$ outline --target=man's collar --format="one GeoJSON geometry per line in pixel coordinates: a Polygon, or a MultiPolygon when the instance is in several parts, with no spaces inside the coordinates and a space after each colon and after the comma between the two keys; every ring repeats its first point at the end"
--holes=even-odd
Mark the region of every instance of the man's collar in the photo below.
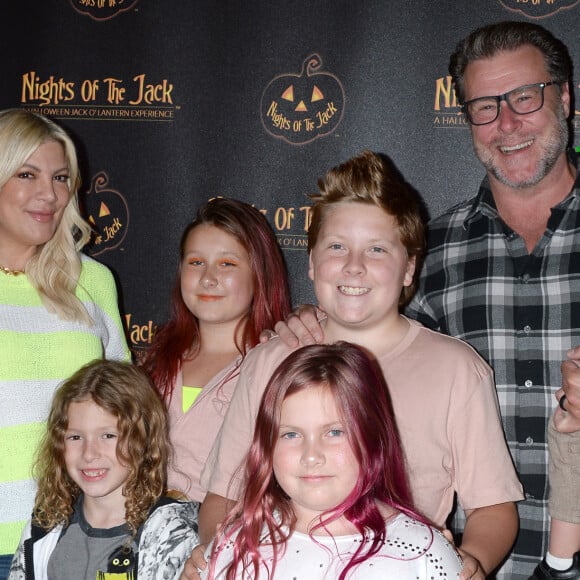
{"type": "Polygon", "coordinates": [[[480,185],[477,196],[475,197],[463,224],[465,230],[473,220],[482,214],[494,220],[498,215],[497,210],[491,189],[489,183],[489,179],[487,174],[480,185]]]}

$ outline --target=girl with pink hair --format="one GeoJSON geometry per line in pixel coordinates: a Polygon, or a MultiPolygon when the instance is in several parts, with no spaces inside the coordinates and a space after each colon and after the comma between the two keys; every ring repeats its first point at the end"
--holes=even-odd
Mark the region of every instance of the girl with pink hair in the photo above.
{"type": "Polygon", "coordinates": [[[208,551],[210,563],[201,578],[232,580],[239,578],[289,578],[314,580],[325,578],[372,580],[390,577],[425,579],[446,574],[447,578],[459,577],[462,564],[454,549],[441,534],[413,509],[406,475],[404,459],[385,383],[380,369],[361,348],[343,341],[330,345],[306,346],[294,352],[279,365],[269,381],[260,404],[253,441],[246,460],[246,485],[240,502],[227,518],[208,551]]]}
{"type": "Polygon", "coordinates": [[[168,407],[170,436],[174,451],[168,472],[168,485],[170,489],[182,492],[195,503],[195,510],[206,495],[200,481],[200,475],[221,425],[237,383],[241,363],[248,351],[258,343],[260,332],[288,314],[290,307],[290,296],[284,259],[274,233],[264,215],[255,207],[236,199],[214,198],[199,208],[195,219],[185,228],[181,239],[178,270],[172,295],[169,320],[159,329],[142,365],[150,375],[168,407]]]}

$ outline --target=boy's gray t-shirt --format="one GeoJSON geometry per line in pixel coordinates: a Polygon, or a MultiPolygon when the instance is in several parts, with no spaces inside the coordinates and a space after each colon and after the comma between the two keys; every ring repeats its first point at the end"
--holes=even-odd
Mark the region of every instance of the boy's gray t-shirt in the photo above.
{"type": "Polygon", "coordinates": [[[81,502],[77,501],[70,524],[64,531],[49,559],[47,572],[49,580],[61,580],[65,578],[70,578],[90,580],[98,580],[106,578],[106,573],[119,575],[114,577],[120,579],[124,578],[131,579],[136,577],[137,553],[137,545],[132,541],[127,548],[126,544],[130,537],[130,531],[126,524],[108,529],[102,529],[92,528],[84,517],[81,502]]]}

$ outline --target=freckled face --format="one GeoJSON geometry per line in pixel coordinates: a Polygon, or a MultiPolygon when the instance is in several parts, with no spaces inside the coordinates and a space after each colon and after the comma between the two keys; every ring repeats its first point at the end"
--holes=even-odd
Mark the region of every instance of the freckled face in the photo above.
{"type": "Polygon", "coordinates": [[[249,255],[243,246],[230,234],[212,225],[202,224],[191,231],[186,239],[184,256],[181,266],[181,290],[184,301],[188,308],[200,323],[217,324],[236,324],[248,314],[253,300],[253,281],[249,255]]]}
{"type": "Polygon", "coordinates": [[[5,253],[23,254],[30,258],[38,249],[52,238],[60,223],[64,211],[70,199],[69,181],[69,172],[63,147],[60,143],[50,140],[40,145],[27,160],[0,190],[0,245],[5,253]]]}
{"type": "Polygon", "coordinates": [[[276,480],[290,498],[297,518],[297,530],[305,532],[310,522],[325,511],[339,505],[350,493],[354,488],[358,479],[360,469],[347,437],[344,424],[334,399],[326,387],[312,387],[291,395],[284,400],[282,407],[279,434],[274,448],[273,467],[276,480]]]}
{"type": "Polygon", "coordinates": [[[398,318],[398,304],[402,289],[412,283],[414,268],[414,259],[409,259],[406,249],[402,243],[395,219],[377,206],[354,202],[340,203],[328,210],[320,229],[319,236],[310,256],[309,276],[313,280],[315,293],[321,308],[328,314],[328,324],[335,324],[341,327],[372,328],[398,318]]]}

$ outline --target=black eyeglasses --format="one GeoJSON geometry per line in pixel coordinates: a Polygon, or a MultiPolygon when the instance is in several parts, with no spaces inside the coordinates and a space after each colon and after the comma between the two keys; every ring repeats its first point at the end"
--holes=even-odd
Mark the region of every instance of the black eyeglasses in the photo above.
{"type": "Polygon", "coordinates": [[[503,95],[479,97],[465,102],[462,106],[462,110],[471,124],[479,126],[494,122],[499,117],[500,105],[501,101],[505,101],[509,107],[514,113],[522,115],[533,113],[541,109],[544,104],[544,88],[557,83],[550,81],[549,82],[524,85],[507,92],[503,95]]]}

